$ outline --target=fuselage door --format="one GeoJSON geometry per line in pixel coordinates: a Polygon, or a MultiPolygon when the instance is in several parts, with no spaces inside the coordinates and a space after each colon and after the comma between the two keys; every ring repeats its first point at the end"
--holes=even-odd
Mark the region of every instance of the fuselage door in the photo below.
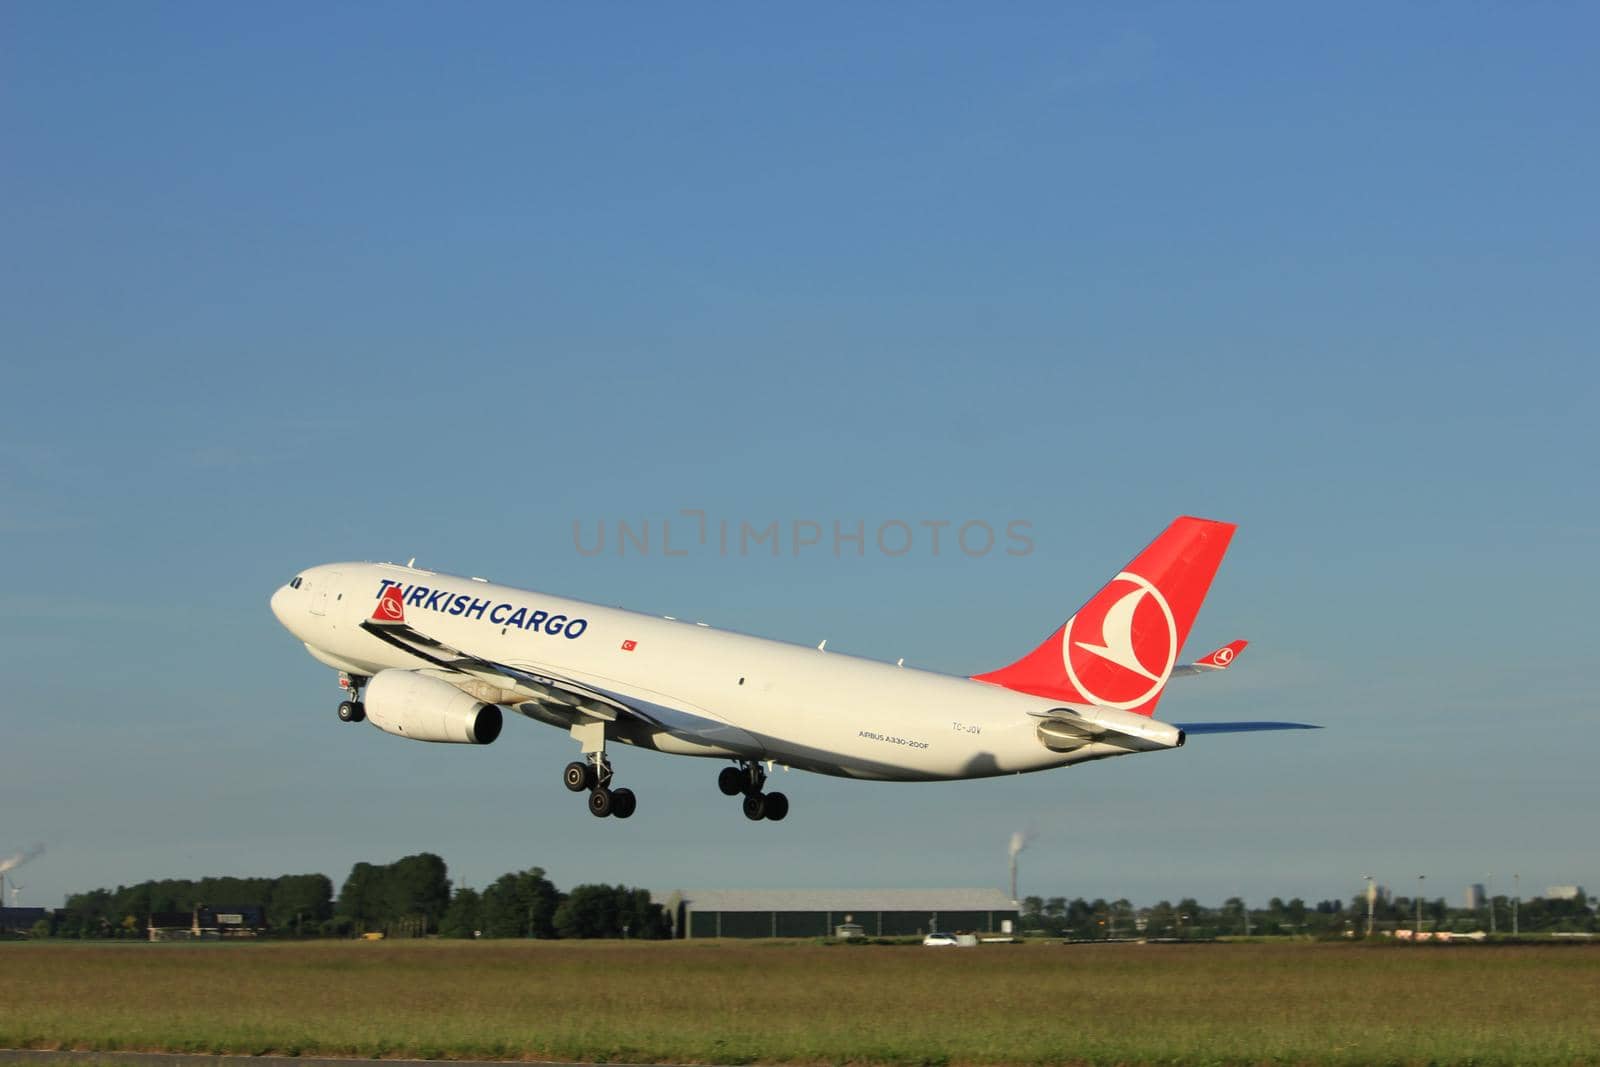
{"type": "Polygon", "coordinates": [[[310,612],[314,615],[325,616],[330,601],[330,597],[334,592],[340,578],[338,573],[325,573],[316,575],[311,601],[310,612]]]}

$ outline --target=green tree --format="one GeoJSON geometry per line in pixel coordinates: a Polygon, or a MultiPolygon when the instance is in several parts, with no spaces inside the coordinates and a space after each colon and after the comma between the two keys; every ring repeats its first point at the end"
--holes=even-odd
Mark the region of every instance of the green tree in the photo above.
{"type": "Polygon", "coordinates": [[[1088,913],[1084,918],[1084,925],[1074,931],[1077,936],[1099,939],[1108,938],[1110,903],[1103,898],[1096,898],[1087,904],[1088,913]]]}
{"type": "Polygon", "coordinates": [[[555,911],[554,922],[558,936],[565,938],[595,938],[620,937],[620,930],[614,893],[611,887],[602,885],[581,885],[573,888],[555,911]]]}
{"type": "Polygon", "coordinates": [[[400,859],[383,870],[381,898],[384,919],[389,923],[421,919],[424,932],[434,929],[448,907],[450,898],[450,882],[444,860],[433,853],[421,853],[400,859]]]}
{"type": "Polygon", "coordinates": [[[638,939],[665,939],[671,936],[671,926],[666,909],[660,904],[653,901],[648,890],[640,889],[627,890],[628,898],[621,908],[625,936],[638,939]]]}
{"type": "Polygon", "coordinates": [[[106,936],[111,924],[112,893],[102,888],[69,896],[59,918],[58,936],[80,939],[106,936]]]}
{"type": "MultiPolygon", "coordinates": [[[[1099,935],[1099,918],[1094,904],[1081,898],[1075,898],[1066,905],[1061,933],[1078,938],[1091,938],[1099,935]]],[[[1103,900],[1096,903],[1104,905],[1103,900]]]]}
{"type": "Polygon", "coordinates": [[[367,862],[357,862],[340,890],[335,914],[349,921],[355,932],[360,933],[382,922],[381,905],[382,875],[380,869],[367,862]]]}
{"type": "Polygon", "coordinates": [[[1113,930],[1119,936],[1131,936],[1134,932],[1134,910],[1130,901],[1125,898],[1120,898],[1110,904],[1108,911],[1108,937],[1113,930]]]}
{"type": "Polygon", "coordinates": [[[481,928],[482,897],[469,887],[456,890],[439,924],[438,932],[442,937],[473,939],[481,928]]]}
{"type": "Polygon", "coordinates": [[[556,910],[554,920],[557,932],[562,938],[657,938],[667,936],[669,929],[664,909],[650,900],[648,891],[621,886],[583,885],[574,888],[556,910]]]}
{"type": "Polygon", "coordinates": [[[324,921],[332,916],[333,887],[330,878],[321,874],[283,875],[275,881],[267,908],[267,920],[270,927],[279,932],[315,933],[324,921]]]}
{"type": "Polygon", "coordinates": [[[1196,925],[1199,908],[1197,901],[1193,898],[1183,898],[1174,905],[1173,923],[1175,936],[1186,939],[1194,936],[1194,929],[1196,925]]]}
{"type": "Polygon", "coordinates": [[[485,937],[498,938],[528,937],[528,910],[519,904],[517,897],[517,878],[515,874],[508,873],[501,876],[483,891],[480,902],[480,928],[485,937]]]}
{"type": "Polygon", "coordinates": [[[543,868],[534,867],[521,872],[504,874],[482,892],[480,916],[481,928],[485,937],[505,938],[516,937],[552,938],[556,936],[554,916],[563,896],[546,877],[543,868]]]}

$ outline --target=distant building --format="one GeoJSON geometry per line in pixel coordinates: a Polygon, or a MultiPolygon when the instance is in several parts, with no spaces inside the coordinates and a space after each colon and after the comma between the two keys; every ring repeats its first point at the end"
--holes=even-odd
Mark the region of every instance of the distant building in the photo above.
{"type": "Polygon", "coordinates": [[[1483,884],[1472,884],[1467,887],[1465,894],[1465,908],[1472,911],[1483,909],[1487,904],[1487,894],[1483,884]]]}
{"type": "Polygon", "coordinates": [[[194,938],[194,914],[190,912],[152,912],[147,919],[147,937],[151,942],[179,940],[188,940],[194,938]]]}
{"type": "Polygon", "coordinates": [[[0,934],[28,934],[37,922],[49,919],[49,910],[42,907],[0,907],[0,934]]]}
{"type": "Polygon", "coordinates": [[[1018,906],[1000,889],[935,889],[927,890],[681,890],[655,899],[666,907],[678,938],[738,937],[745,938],[838,936],[841,927],[855,928],[843,936],[889,937],[912,936],[937,931],[994,934],[1010,930],[1018,917],[1018,906]]]}
{"type": "Polygon", "coordinates": [[[1570,901],[1587,901],[1587,896],[1583,887],[1572,885],[1548,886],[1543,895],[1548,899],[1570,901]]]}
{"type": "Polygon", "coordinates": [[[148,917],[147,932],[149,941],[196,940],[211,940],[229,938],[254,938],[264,932],[266,926],[263,907],[258,905],[198,907],[189,912],[153,913],[148,917]]]}

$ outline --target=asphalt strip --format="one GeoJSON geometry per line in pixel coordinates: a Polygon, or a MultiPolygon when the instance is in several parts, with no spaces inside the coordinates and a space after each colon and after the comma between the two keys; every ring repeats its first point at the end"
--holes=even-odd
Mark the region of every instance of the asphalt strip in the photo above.
{"type": "Polygon", "coordinates": [[[607,1063],[603,1065],[564,1061],[446,1060],[262,1056],[83,1050],[34,1050],[0,1049],[0,1064],[113,1064],[129,1067],[235,1067],[351,1067],[356,1064],[377,1064],[383,1067],[437,1067],[442,1063],[453,1067],[633,1067],[688,1067],[688,1065],[607,1063]]]}

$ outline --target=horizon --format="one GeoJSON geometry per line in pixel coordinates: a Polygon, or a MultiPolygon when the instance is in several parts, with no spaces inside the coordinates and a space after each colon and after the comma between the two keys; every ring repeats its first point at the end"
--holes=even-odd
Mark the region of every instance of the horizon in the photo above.
{"type": "MultiPolygon", "coordinates": [[[[1008,886],[976,883],[919,886],[885,885],[821,885],[809,887],[700,885],[652,886],[637,880],[624,879],[613,884],[646,889],[654,899],[664,900],[672,893],[751,890],[755,891],[801,889],[808,892],[860,892],[966,889],[998,889],[1004,893],[1008,886]]],[[[331,880],[333,891],[331,899],[337,901],[349,871],[342,877],[331,872],[303,870],[270,875],[215,872],[204,875],[173,875],[127,882],[116,881],[70,890],[60,904],[18,904],[22,907],[64,908],[69,897],[108,889],[113,893],[151,882],[184,881],[197,883],[215,878],[266,879],[320,874],[331,880]]],[[[1072,893],[1048,891],[1021,892],[1014,900],[1020,905],[1029,899],[1108,900],[1127,899],[1136,910],[1184,899],[1195,899],[1204,907],[1214,906],[1197,894],[1171,892],[1161,897],[1145,900],[1114,892],[1072,893]]],[[[1587,887],[1581,883],[1550,883],[1536,886],[1531,880],[1527,891],[1518,896],[1514,889],[1496,893],[1489,882],[1467,883],[1458,887],[1461,896],[1478,887],[1490,892],[1489,899],[1497,901],[1549,899],[1564,899],[1550,891],[1574,888],[1584,892],[1588,901],[1587,887]]],[[[1330,900],[1344,907],[1367,893],[1364,879],[1359,890],[1348,895],[1327,896],[1325,891],[1306,896],[1260,891],[1231,894],[1247,902],[1278,899],[1287,902],[1300,899],[1311,908],[1330,900]]],[[[1418,893],[1397,891],[1394,884],[1375,877],[1374,884],[1380,900],[1416,901],[1418,893]]],[[[478,885],[469,885],[452,876],[450,882],[452,893],[464,889],[480,892],[500,876],[529,868],[507,870],[478,885]]],[[[1453,903],[1450,891],[1421,896],[1425,902],[1441,901],[1454,910],[1473,910],[1470,906],[1453,903]]],[[[403,856],[352,861],[350,869],[364,863],[380,865],[394,863],[403,856]]],[[[596,883],[579,880],[558,888],[564,892],[576,886],[596,883]]],[[[449,858],[434,852],[444,861],[448,872],[449,858]]],[[[7,884],[11,883],[9,874],[3,874],[7,884]]]]}

